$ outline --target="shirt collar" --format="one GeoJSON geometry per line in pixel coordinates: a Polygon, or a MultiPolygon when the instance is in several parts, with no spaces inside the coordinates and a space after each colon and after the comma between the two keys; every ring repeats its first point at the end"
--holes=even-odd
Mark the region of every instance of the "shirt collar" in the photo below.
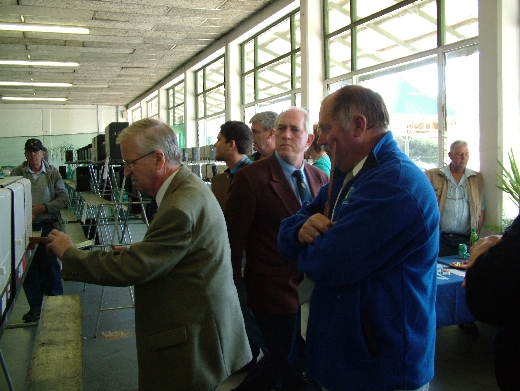
{"type": "Polygon", "coordinates": [[[33,174],[47,173],[46,172],[46,168],[44,163],[42,160],[42,167],[40,171],[36,173],[37,172],[32,171],[29,165],[28,163],[27,165],[27,171],[33,174]]]}
{"type": "Polygon", "coordinates": [[[247,155],[244,155],[241,159],[233,168],[229,169],[229,173],[232,174],[233,174],[249,159],[247,155]]]}
{"type": "Polygon", "coordinates": [[[157,207],[159,207],[165,194],[167,189],[171,183],[174,177],[178,172],[180,168],[180,166],[173,174],[169,176],[161,186],[158,191],[155,197],[157,203],[157,207]]]}
{"type": "Polygon", "coordinates": [[[304,167],[304,163],[302,158],[302,165],[298,168],[296,168],[292,165],[286,161],[279,155],[278,151],[275,151],[275,155],[285,175],[289,178],[291,177],[293,172],[298,169],[302,171],[304,173],[303,169],[304,167]]]}

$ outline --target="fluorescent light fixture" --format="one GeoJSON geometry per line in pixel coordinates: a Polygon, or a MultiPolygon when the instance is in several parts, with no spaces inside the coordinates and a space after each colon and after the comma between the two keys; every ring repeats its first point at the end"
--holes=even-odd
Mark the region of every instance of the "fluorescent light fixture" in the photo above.
{"type": "Polygon", "coordinates": [[[89,34],[89,30],[88,28],[69,26],[47,25],[42,25],[22,23],[0,23],[0,30],[17,31],[43,32],[58,33],[81,34],[89,34]]]}
{"type": "Polygon", "coordinates": [[[1,98],[2,100],[21,101],[67,101],[67,98],[55,98],[35,97],[11,97],[5,96],[1,98]]]}
{"type": "Polygon", "coordinates": [[[15,60],[0,60],[0,65],[8,65],[31,66],[40,66],[63,67],[75,67],[80,65],[76,62],[67,62],[49,61],[15,60]]]}
{"type": "Polygon", "coordinates": [[[70,87],[73,85],[70,83],[63,83],[41,82],[18,82],[0,81],[0,86],[24,86],[45,87],[70,87]]]}

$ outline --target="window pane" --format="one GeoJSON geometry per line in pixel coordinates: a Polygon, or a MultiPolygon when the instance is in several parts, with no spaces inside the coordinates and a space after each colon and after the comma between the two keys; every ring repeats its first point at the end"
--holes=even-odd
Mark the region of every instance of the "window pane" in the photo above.
{"type": "Polygon", "coordinates": [[[212,145],[216,143],[218,134],[220,131],[220,127],[225,121],[225,115],[220,115],[218,116],[206,119],[205,121],[206,133],[205,131],[206,136],[205,141],[199,145],[212,145]]]}
{"type": "Polygon", "coordinates": [[[168,108],[169,108],[173,107],[173,100],[174,90],[171,88],[167,90],[168,102],[168,108]]]}
{"type": "Polygon", "coordinates": [[[285,110],[289,109],[292,106],[291,101],[291,95],[287,95],[282,97],[279,97],[270,101],[263,102],[258,105],[258,112],[267,111],[272,111],[278,113],[278,114],[285,110]]]}
{"type": "Polygon", "coordinates": [[[437,66],[433,57],[430,64],[413,68],[413,63],[409,68],[380,76],[372,78],[368,75],[359,84],[372,89],[377,92],[383,97],[390,115],[390,127],[400,148],[423,170],[437,166],[438,120],[437,98],[438,94],[437,77],[437,66]]]}
{"type": "Polygon", "coordinates": [[[328,29],[327,33],[333,32],[337,30],[350,24],[351,23],[350,14],[350,0],[328,0],[328,29]]]}
{"type": "Polygon", "coordinates": [[[335,36],[329,40],[329,78],[332,78],[347,73],[351,71],[351,31],[347,31],[339,35],[335,36]]]}
{"type": "Polygon", "coordinates": [[[254,101],[255,100],[254,89],[254,73],[250,73],[252,74],[247,75],[243,78],[244,86],[245,97],[244,98],[244,103],[249,103],[254,101]]]}
{"type": "Polygon", "coordinates": [[[357,8],[357,20],[364,18],[391,6],[403,0],[398,1],[392,0],[381,0],[359,1],[356,2],[357,8]]]}
{"type": "Polygon", "coordinates": [[[295,34],[294,38],[295,42],[295,47],[292,49],[295,49],[300,48],[301,44],[300,22],[300,12],[297,12],[295,15],[294,19],[295,29],[295,34]]]}
{"type": "Polygon", "coordinates": [[[216,89],[211,91],[206,94],[206,115],[210,115],[224,111],[225,111],[225,106],[224,85],[216,89]]]}
{"type": "Polygon", "coordinates": [[[287,18],[270,29],[258,37],[258,60],[260,65],[291,51],[290,30],[290,20],[287,18]]]}
{"type": "MultiPolygon", "coordinates": [[[[470,151],[470,158],[468,166],[475,170],[480,171],[479,148],[479,56],[478,52],[468,53],[470,54],[454,52],[447,57],[446,66],[446,82],[447,128],[446,132],[447,140],[447,149],[455,140],[463,140],[468,142],[468,147],[470,151]]],[[[448,156],[444,157],[446,164],[448,161],[448,156]]]]}
{"type": "Polygon", "coordinates": [[[148,117],[155,118],[158,114],[158,98],[156,97],[147,102],[148,117]]]}
{"type": "Polygon", "coordinates": [[[244,122],[248,124],[249,124],[249,121],[253,116],[256,112],[256,107],[254,106],[244,107],[244,122]]]}
{"type": "Polygon", "coordinates": [[[294,89],[300,88],[301,86],[301,54],[299,53],[295,55],[295,64],[296,62],[295,69],[295,82],[294,89]]]}
{"type": "Polygon", "coordinates": [[[301,93],[296,93],[295,96],[295,102],[296,100],[295,106],[297,107],[301,107],[301,93]]]}
{"type": "Polygon", "coordinates": [[[437,47],[436,26],[435,7],[425,1],[419,1],[361,26],[358,29],[358,69],[381,63],[437,47]]]}
{"type": "Polygon", "coordinates": [[[447,44],[459,41],[468,38],[478,36],[478,0],[459,0],[455,1],[447,1],[445,6],[446,28],[446,42],[447,44]]]}
{"type": "Polygon", "coordinates": [[[174,111],[173,109],[168,109],[168,122],[167,122],[169,126],[173,126],[175,124],[174,111]]]}
{"type": "Polygon", "coordinates": [[[184,82],[178,84],[174,87],[175,95],[175,106],[184,102],[184,82]]]}
{"type": "Polygon", "coordinates": [[[203,96],[202,94],[197,97],[197,118],[201,118],[205,116],[204,94],[203,96]]]}
{"type": "Polygon", "coordinates": [[[211,64],[206,67],[206,84],[204,88],[209,89],[217,85],[224,83],[224,57],[211,64]]]}
{"type": "Polygon", "coordinates": [[[181,104],[175,108],[175,123],[176,125],[180,124],[184,124],[184,104],[181,104]]]}
{"type": "Polygon", "coordinates": [[[203,69],[202,69],[197,72],[196,73],[196,89],[199,94],[203,92],[204,90],[204,84],[203,69]]]}
{"type": "Polygon", "coordinates": [[[244,67],[243,71],[246,72],[254,68],[254,39],[244,44],[244,53],[245,57],[243,59],[243,67],[244,67]]]}
{"type": "Polygon", "coordinates": [[[141,107],[138,108],[132,111],[132,122],[138,121],[138,120],[142,119],[142,112],[141,107]]]}
{"type": "Polygon", "coordinates": [[[290,56],[284,59],[268,66],[259,71],[258,83],[259,91],[258,99],[262,99],[288,91],[291,89],[291,67],[290,56]]]}

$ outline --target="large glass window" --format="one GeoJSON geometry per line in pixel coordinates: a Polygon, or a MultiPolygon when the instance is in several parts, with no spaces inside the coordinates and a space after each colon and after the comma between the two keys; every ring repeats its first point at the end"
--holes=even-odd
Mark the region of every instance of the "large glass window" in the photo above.
{"type": "MultiPolygon", "coordinates": [[[[351,0],[326,0],[325,5],[325,32],[326,74],[329,90],[334,90],[345,84],[359,84],[364,85],[380,93],[386,102],[391,118],[390,128],[402,149],[423,169],[446,163],[448,145],[459,138],[469,142],[471,150],[478,151],[478,48],[474,38],[478,36],[478,0],[373,0],[369,1],[351,0]]],[[[479,162],[475,161],[473,167],[478,170],[479,162]]]]}
{"type": "Polygon", "coordinates": [[[171,87],[167,90],[168,102],[168,123],[170,127],[174,130],[177,135],[178,139],[178,143],[180,148],[185,148],[185,134],[184,111],[184,79],[171,87]]]}
{"type": "Polygon", "coordinates": [[[199,146],[210,145],[214,144],[222,123],[224,122],[225,114],[225,99],[224,70],[225,72],[224,56],[221,56],[209,64],[198,70],[195,75],[197,99],[196,98],[197,108],[197,117],[199,141],[199,146]],[[219,127],[214,126],[215,121],[219,121],[219,127]]]}
{"type": "Polygon", "coordinates": [[[159,101],[158,96],[157,96],[147,101],[147,106],[148,116],[149,118],[158,119],[159,115],[159,111],[158,102],[159,101]]]}
{"type": "Polygon", "coordinates": [[[298,103],[299,89],[301,87],[300,24],[299,12],[294,12],[285,18],[249,40],[242,44],[242,84],[244,111],[246,121],[257,111],[273,110],[278,112],[298,103]]]}
{"type": "Polygon", "coordinates": [[[131,111],[131,116],[132,122],[135,122],[141,119],[142,119],[142,110],[140,106],[131,111]]]}
{"type": "MultiPolygon", "coordinates": [[[[423,170],[436,167],[438,156],[437,150],[438,140],[438,116],[437,99],[438,91],[436,57],[434,56],[423,60],[400,65],[395,67],[364,75],[358,78],[357,83],[378,92],[383,97],[390,115],[390,124],[389,128],[401,149],[423,170]]],[[[340,87],[342,83],[338,83],[334,85],[335,90],[340,87]]]]}
{"type": "Polygon", "coordinates": [[[447,149],[443,155],[444,163],[448,163],[447,153],[451,144],[457,140],[463,140],[467,142],[470,153],[470,157],[467,166],[480,172],[479,141],[480,143],[479,98],[479,55],[475,46],[456,51],[447,53],[446,58],[446,145],[447,149]]]}

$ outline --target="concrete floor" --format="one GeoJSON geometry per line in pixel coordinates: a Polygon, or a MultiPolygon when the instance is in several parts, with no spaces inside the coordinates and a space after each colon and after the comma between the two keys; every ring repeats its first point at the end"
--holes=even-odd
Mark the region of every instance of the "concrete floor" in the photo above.
{"type": "MultiPolygon", "coordinates": [[[[134,316],[134,308],[106,309],[131,305],[131,296],[128,288],[105,288],[103,303],[97,334],[94,338],[102,287],[93,285],[87,285],[71,282],[65,282],[65,294],[80,294],[82,309],[84,391],[137,391],[137,363],[135,349],[134,316]]],[[[430,385],[430,391],[486,391],[498,390],[494,379],[491,346],[494,328],[479,322],[480,336],[470,336],[465,334],[456,326],[440,327],[437,332],[436,360],[435,377],[430,385]]],[[[24,327],[5,330],[0,344],[15,390],[24,390],[36,331],[36,327],[24,327]]],[[[19,298],[9,320],[8,324],[20,323],[22,315],[29,309],[23,294],[19,298]]],[[[244,375],[235,375],[218,387],[217,391],[227,391],[239,384],[244,375]]],[[[0,390],[9,390],[2,372],[0,376],[0,390]]]]}
{"type": "MultiPolygon", "coordinates": [[[[103,311],[99,312],[102,287],[74,282],[64,282],[65,294],[77,294],[81,295],[83,342],[83,367],[84,391],[137,391],[137,366],[134,324],[134,310],[131,306],[132,298],[129,288],[105,287],[102,304],[103,311]],[[99,326],[96,325],[99,313],[99,326]]],[[[430,391],[498,391],[494,376],[492,354],[492,340],[494,333],[494,327],[478,322],[480,336],[465,335],[457,326],[440,327],[437,332],[435,367],[435,376],[430,385],[430,391]]],[[[0,342],[0,346],[15,390],[20,391],[25,389],[27,376],[37,327],[6,328],[0,342]]],[[[8,325],[18,324],[22,323],[22,315],[30,309],[22,291],[8,321],[8,325]]],[[[231,377],[218,387],[216,391],[227,391],[239,384],[245,375],[241,374],[231,377]]],[[[141,239],[146,228],[142,223],[131,227],[134,241],[141,239]]],[[[0,375],[0,391],[9,390],[3,372],[0,375]]]]}

